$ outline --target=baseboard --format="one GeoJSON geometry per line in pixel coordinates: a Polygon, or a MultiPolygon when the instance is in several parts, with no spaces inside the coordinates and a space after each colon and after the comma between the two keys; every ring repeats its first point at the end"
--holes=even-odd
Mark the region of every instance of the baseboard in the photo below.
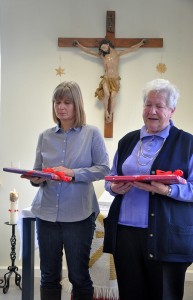
{"type": "MultiPolygon", "coordinates": [[[[193,270],[187,270],[185,280],[188,281],[193,281],[193,270]]],[[[0,267],[0,277],[1,279],[4,275],[4,274],[8,272],[8,271],[7,267],[1,266],[0,267]]],[[[40,277],[40,271],[39,267],[35,267],[34,270],[34,277],[40,277]]],[[[65,267],[63,270],[63,275],[64,277],[67,276],[67,271],[65,267]]],[[[20,267],[18,267],[18,273],[21,274],[22,274],[22,268],[20,267]]]]}
{"type": "Polygon", "coordinates": [[[193,270],[187,270],[185,280],[188,281],[193,281],[193,270]]]}
{"type": "MultiPolygon", "coordinates": [[[[9,273],[8,268],[9,267],[0,266],[0,278],[3,278],[4,274],[6,274],[8,271],[9,273]]],[[[39,267],[35,267],[34,270],[34,277],[38,277],[36,278],[40,277],[40,271],[39,267]]],[[[63,268],[63,275],[64,277],[67,276],[67,272],[66,268],[63,268]]],[[[18,267],[18,273],[22,275],[22,267],[18,267]]]]}
{"type": "MultiPolygon", "coordinates": [[[[2,278],[4,275],[5,274],[8,272],[9,272],[8,269],[8,267],[0,266],[0,277],[2,278]]],[[[34,270],[34,277],[40,277],[40,271],[39,267],[35,267],[34,270]]],[[[20,267],[18,267],[18,273],[22,275],[22,268],[20,267]]],[[[14,275],[15,274],[11,275],[14,276],[14,275]]]]}

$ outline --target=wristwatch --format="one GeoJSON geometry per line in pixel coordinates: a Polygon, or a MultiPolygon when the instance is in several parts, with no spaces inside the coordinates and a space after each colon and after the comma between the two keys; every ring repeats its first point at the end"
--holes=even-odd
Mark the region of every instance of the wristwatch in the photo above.
{"type": "Polygon", "coordinates": [[[167,196],[170,197],[172,192],[172,188],[169,184],[168,189],[168,191],[167,196]]]}

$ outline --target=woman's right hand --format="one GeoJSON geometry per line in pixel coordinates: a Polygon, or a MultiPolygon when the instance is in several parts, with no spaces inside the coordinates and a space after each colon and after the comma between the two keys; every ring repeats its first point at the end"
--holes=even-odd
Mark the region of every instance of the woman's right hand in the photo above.
{"type": "Polygon", "coordinates": [[[112,192],[116,193],[117,194],[121,194],[121,195],[125,194],[130,190],[132,186],[130,182],[114,182],[111,184],[111,188],[112,192]]]}

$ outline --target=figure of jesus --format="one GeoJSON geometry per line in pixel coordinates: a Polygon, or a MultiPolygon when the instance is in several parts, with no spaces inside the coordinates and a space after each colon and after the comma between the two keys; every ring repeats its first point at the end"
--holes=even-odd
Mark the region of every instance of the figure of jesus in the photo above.
{"type": "Polygon", "coordinates": [[[94,96],[99,98],[98,99],[103,101],[104,106],[105,110],[105,122],[109,123],[112,122],[112,118],[115,105],[116,96],[120,88],[120,78],[118,69],[119,67],[119,57],[128,53],[132,52],[136,50],[147,42],[147,40],[143,39],[138,43],[128,48],[121,50],[115,50],[115,48],[111,41],[107,39],[103,39],[99,44],[99,52],[95,51],[82,45],[77,41],[73,41],[73,46],[77,47],[83,51],[88,54],[93,55],[101,59],[102,59],[104,67],[104,75],[100,77],[102,78],[97,89],[94,96]]]}

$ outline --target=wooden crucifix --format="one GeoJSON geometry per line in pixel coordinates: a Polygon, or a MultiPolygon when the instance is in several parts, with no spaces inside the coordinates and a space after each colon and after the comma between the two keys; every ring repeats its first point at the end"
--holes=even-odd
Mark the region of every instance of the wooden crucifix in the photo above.
{"type": "Polygon", "coordinates": [[[140,47],[149,47],[154,48],[163,47],[163,38],[150,38],[146,39],[136,38],[115,38],[115,11],[107,11],[106,20],[106,34],[105,38],[58,38],[58,47],[69,47],[76,46],[85,52],[89,54],[94,55],[103,59],[105,69],[105,73],[98,88],[95,93],[100,100],[103,100],[105,108],[104,129],[104,137],[109,138],[113,138],[113,117],[114,99],[119,89],[119,83],[120,79],[118,74],[113,74],[119,71],[114,72],[115,68],[118,69],[118,56],[128,53],[135,50],[140,47]],[[100,53],[91,50],[88,48],[98,48],[101,43],[100,53]],[[117,51],[113,48],[126,48],[125,50],[117,51]],[[106,40],[110,42],[108,46],[102,42],[106,40]],[[105,93],[105,89],[108,94],[108,98],[106,102],[105,93]],[[109,57],[111,53],[107,51],[112,51],[112,56],[114,50],[114,57],[109,57]],[[111,61],[115,64],[111,67],[109,63],[111,61]],[[106,76],[110,71],[113,75],[106,76]],[[109,56],[105,56],[105,54],[109,54],[109,56]],[[101,97],[101,91],[103,92],[101,97]]]}

